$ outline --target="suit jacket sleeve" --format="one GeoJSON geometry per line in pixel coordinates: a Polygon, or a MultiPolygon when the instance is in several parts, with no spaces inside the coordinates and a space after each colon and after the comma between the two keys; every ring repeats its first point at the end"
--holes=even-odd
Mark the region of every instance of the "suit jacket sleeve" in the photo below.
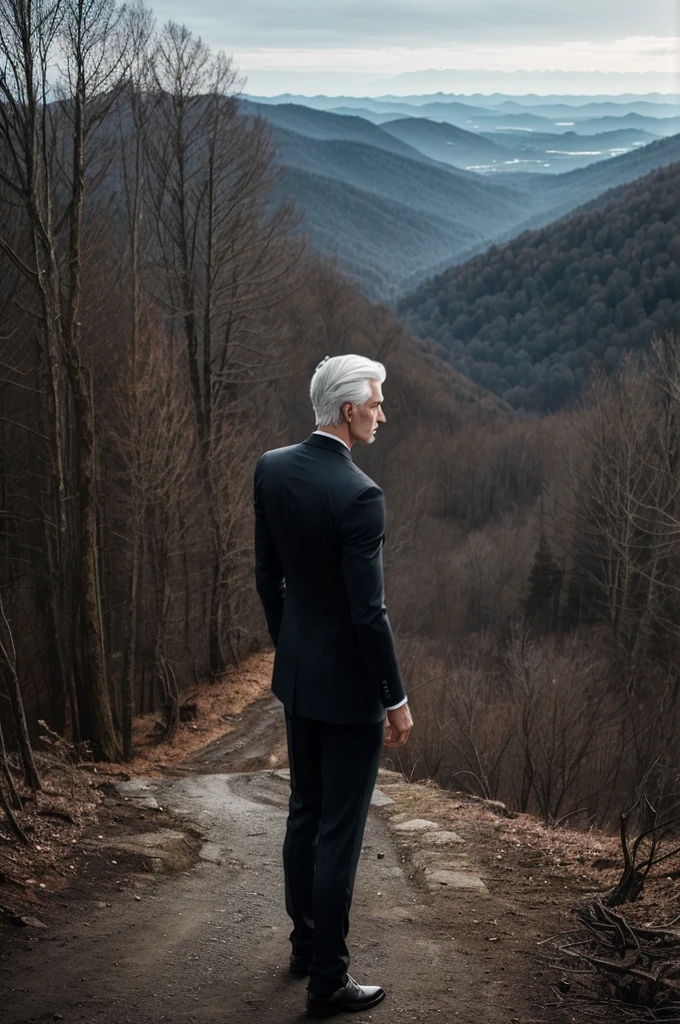
{"type": "Polygon", "coordinates": [[[256,588],[263,605],[270,635],[275,647],[277,643],[282,618],[285,589],[285,582],[283,570],[265,515],[262,492],[263,459],[261,457],[256,466],[254,484],[256,588]]]}
{"type": "Polygon", "coordinates": [[[370,674],[379,688],[383,706],[390,707],[399,703],[406,695],[398,663],[393,636],[384,601],[384,585],[382,551],[385,533],[385,505],[382,491],[376,485],[361,492],[342,513],[339,525],[343,573],[349,601],[352,620],[370,674]]]}

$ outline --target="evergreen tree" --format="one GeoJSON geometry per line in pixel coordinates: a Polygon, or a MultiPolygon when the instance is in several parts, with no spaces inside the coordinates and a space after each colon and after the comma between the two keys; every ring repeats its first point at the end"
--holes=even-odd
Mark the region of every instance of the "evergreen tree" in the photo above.
{"type": "Polygon", "coordinates": [[[527,586],[527,597],[522,601],[527,622],[542,630],[556,628],[559,609],[559,601],[562,579],[562,571],[553,556],[544,531],[542,530],[529,575],[527,586]]]}

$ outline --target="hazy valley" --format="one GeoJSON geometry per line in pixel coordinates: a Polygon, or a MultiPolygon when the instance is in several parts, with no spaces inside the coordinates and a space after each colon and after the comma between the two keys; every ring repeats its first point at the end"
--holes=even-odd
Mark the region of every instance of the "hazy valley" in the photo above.
{"type": "Polygon", "coordinates": [[[279,97],[264,101],[242,100],[243,112],[264,118],[270,127],[284,175],[276,194],[294,199],[305,214],[301,229],[318,251],[334,259],[368,296],[391,301],[431,275],[525,229],[549,223],[610,189],[680,160],[679,101],[584,101],[554,98],[544,104],[538,96],[517,100],[495,96],[493,105],[423,97],[377,100],[368,99],[279,97]]]}

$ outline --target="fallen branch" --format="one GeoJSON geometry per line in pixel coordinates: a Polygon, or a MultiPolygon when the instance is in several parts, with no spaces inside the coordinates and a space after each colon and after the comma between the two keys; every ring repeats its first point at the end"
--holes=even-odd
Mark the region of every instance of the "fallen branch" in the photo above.
{"type": "Polygon", "coordinates": [[[0,806],[4,813],[11,831],[20,842],[25,845],[29,845],[29,841],[26,835],[22,829],[16,817],[9,801],[5,794],[2,784],[0,782],[0,806]]]}
{"type": "Polygon", "coordinates": [[[77,824],[74,818],[68,811],[53,807],[42,807],[37,812],[38,815],[44,817],[51,817],[63,820],[70,824],[77,824]]]}
{"type": "Polygon", "coordinates": [[[630,847],[627,832],[628,821],[633,812],[638,808],[640,800],[628,811],[621,814],[620,831],[624,865],[622,875],[618,882],[604,898],[604,904],[609,907],[617,906],[627,902],[634,902],[642,891],[645,880],[653,866],[665,861],[680,851],[680,847],[656,857],[658,845],[668,831],[680,822],[680,816],[660,823],[657,822],[657,812],[645,796],[644,805],[651,817],[652,826],[640,832],[630,847]],[[649,850],[644,861],[638,865],[637,858],[644,841],[649,841],[649,850]]]}
{"type": "Polygon", "coordinates": [[[635,925],[599,901],[594,901],[575,913],[586,933],[581,937],[572,932],[553,938],[551,945],[554,954],[553,965],[563,976],[555,992],[562,1005],[574,1001],[591,1005],[605,1005],[624,1019],[633,1022],[680,1022],[680,932],[673,927],[676,922],[655,927],[635,925]],[[565,981],[565,975],[574,981],[565,981]]]}

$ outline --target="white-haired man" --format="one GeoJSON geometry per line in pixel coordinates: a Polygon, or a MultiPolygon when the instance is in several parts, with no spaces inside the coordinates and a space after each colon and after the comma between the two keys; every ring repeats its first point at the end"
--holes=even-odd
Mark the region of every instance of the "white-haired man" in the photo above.
{"type": "Polygon", "coordinates": [[[308,974],[307,1011],[312,1018],[372,1008],[386,996],[381,987],[358,985],[348,973],[349,957],[346,943],[353,887],[369,805],[383,746],[398,747],[405,743],[413,725],[385,607],[381,550],[385,533],[385,505],[382,490],[353,463],[350,452],[355,442],[372,443],[385,419],[381,386],[387,376],[382,364],[354,355],[326,358],[316,369],[309,389],[318,427],[303,443],[267,452],[260,458],[255,471],[256,581],[276,651],[272,689],[285,706],[291,781],[291,799],[283,854],[287,910],[292,920],[290,970],[299,977],[308,974]]]}

